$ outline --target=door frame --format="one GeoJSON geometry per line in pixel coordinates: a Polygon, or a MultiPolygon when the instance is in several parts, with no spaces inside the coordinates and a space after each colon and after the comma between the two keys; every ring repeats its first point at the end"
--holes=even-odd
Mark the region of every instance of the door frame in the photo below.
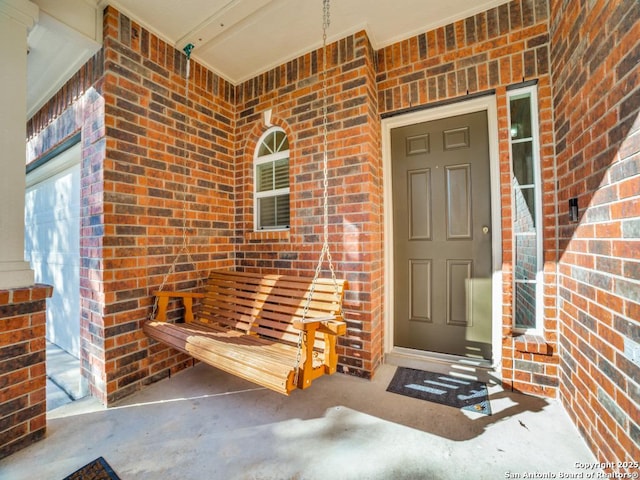
{"type": "Polygon", "coordinates": [[[384,299],[384,331],[385,335],[384,348],[385,359],[388,363],[417,368],[434,368],[439,366],[447,370],[453,365],[464,368],[495,368],[501,363],[502,343],[501,339],[502,327],[502,248],[499,147],[497,107],[495,94],[489,94],[480,97],[420,110],[383,119],[381,123],[382,135],[383,186],[384,204],[384,299]],[[489,146],[492,246],[492,361],[479,360],[394,346],[393,318],[394,314],[394,258],[392,178],[391,149],[391,129],[470,113],[487,111],[489,146]]]}

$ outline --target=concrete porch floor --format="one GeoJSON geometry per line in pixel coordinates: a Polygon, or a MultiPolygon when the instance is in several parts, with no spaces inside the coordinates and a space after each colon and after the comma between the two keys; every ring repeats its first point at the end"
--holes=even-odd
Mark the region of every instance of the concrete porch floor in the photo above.
{"type": "Polygon", "coordinates": [[[53,343],[47,341],[46,348],[46,360],[47,380],[46,385],[47,411],[56,409],[66,404],[84,397],[88,394],[88,388],[82,378],[80,371],[80,361],[53,343]]]}
{"type": "Polygon", "coordinates": [[[558,401],[506,392],[496,385],[490,387],[491,417],[385,392],[396,367],[383,365],[372,382],[341,374],[317,379],[311,388],[286,397],[258,387],[201,363],[168,379],[149,386],[107,410],[90,396],[48,412],[48,433],[43,440],[0,461],[1,479],[60,479],[102,455],[122,479],[452,479],[487,479],[516,478],[513,474],[540,473],[584,473],[578,465],[596,462],[558,401]]]}

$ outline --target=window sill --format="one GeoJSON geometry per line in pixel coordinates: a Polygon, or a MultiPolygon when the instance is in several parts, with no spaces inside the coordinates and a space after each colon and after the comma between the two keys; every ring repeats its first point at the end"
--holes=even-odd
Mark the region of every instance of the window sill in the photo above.
{"type": "Polygon", "coordinates": [[[514,337],[514,347],[517,351],[525,353],[530,353],[549,356],[553,355],[553,347],[547,343],[543,337],[539,335],[525,334],[514,337]]]}
{"type": "Polygon", "coordinates": [[[249,241],[271,240],[284,241],[288,241],[290,238],[290,229],[284,230],[267,230],[247,232],[245,235],[245,239],[249,241]]]}

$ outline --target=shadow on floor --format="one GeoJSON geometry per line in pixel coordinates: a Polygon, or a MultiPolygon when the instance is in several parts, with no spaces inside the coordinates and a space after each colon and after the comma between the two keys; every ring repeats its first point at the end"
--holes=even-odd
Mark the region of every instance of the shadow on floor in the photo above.
{"type": "Polygon", "coordinates": [[[248,383],[203,364],[199,365],[147,387],[107,410],[91,396],[49,412],[48,429],[45,439],[1,461],[0,470],[11,479],[62,478],[99,456],[104,457],[122,479],[313,479],[330,477],[334,479],[503,479],[507,473],[548,472],[576,473],[576,462],[588,463],[596,461],[558,402],[502,391],[495,385],[490,388],[492,417],[386,392],[386,388],[396,368],[383,364],[372,382],[341,374],[317,379],[311,388],[286,397],[248,383]]]}

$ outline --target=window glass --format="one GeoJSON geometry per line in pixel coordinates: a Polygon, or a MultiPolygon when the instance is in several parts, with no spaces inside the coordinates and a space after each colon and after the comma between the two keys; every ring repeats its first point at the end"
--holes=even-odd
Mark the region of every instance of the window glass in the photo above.
{"type": "Polygon", "coordinates": [[[536,293],[536,283],[517,283],[515,293],[515,306],[514,310],[515,324],[519,329],[534,329],[536,326],[536,304],[537,300],[536,293]]]}
{"type": "Polygon", "coordinates": [[[536,223],[535,206],[535,188],[515,188],[514,190],[514,231],[516,234],[523,233],[528,233],[535,232],[536,223]]]}
{"type": "Polygon", "coordinates": [[[260,224],[262,229],[271,228],[275,228],[289,225],[289,195],[282,195],[280,196],[272,196],[258,199],[259,211],[259,218],[260,224]]]}
{"type": "Polygon", "coordinates": [[[256,177],[257,191],[260,192],[268,191],[273,189],[273,163],[268,163],[257,165],[257,173],[256,177]]]}
{"type": "Polygon", "coordinates": [[[259,216],[260,224],[261,228],[265,228],[274,227],[277,225],[276,216],[276,197],[267,197],[259,199],[259,216]]]}
{"type": "Polygon", "coordinates": [[[259,157],[287,150],[289,150],[288,140],[284,131],[280,130],[275,130],[267,135],[261,143],[258,148],[258,152],[257,156],[259,157]]]}
{"type": "Polygon", "coordinates": [[[532,138],[531,108],[530,97],[527,93],[516,97],[512,97],[510,102],[511,134],[511,138],[514,140],[519,139],[532,138]]]}
{"type": "Polygon", "coordinates": [[[520,186],[529,185],[533,185],[535,182],[534,175],[533,152],[533,145],[531,141],[526,141],[524,142],[512,144],[512,159],[514,175],[517,181],[520,186]]]}
{"type": "Polygon", "coordinates": [[[516,259],[514,271],[516,280],[528,280],[535,281],[537,272],[537,254],[536,235],[520,235],[516,237],[516,252],[515,259],[516,259]]]}
{"type": "Polygon", "coordinates": [[[273,163],[273,189],[289,188],[289,158],[278,160],[273,163]]]}
{"type": "Polygon", "coordinates": [[[280,151],[289,150],[288,140],[285,133],[282,131],[276,131],[274,137],[274,151],[280,151]]]}

